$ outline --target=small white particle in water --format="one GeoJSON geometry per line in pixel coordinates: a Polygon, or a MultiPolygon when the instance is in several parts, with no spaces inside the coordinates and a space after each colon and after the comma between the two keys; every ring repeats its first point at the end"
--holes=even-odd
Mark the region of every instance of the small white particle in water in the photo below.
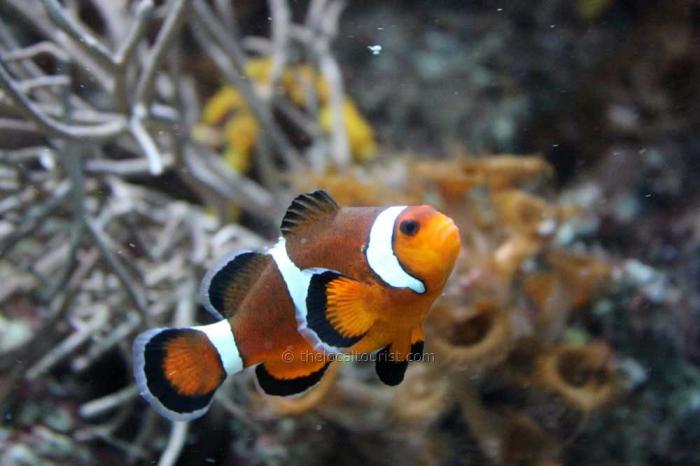
{"type": "Polygon", "coordinates": [[[556,25],[555,24],[551,24],[549,27],[552,29],[556,28],[556,25]]]}
{"type": "Polygon", "coordinates": [[[47,150],[41,150],[39,153],[39,161],[43,168],[49,171],[53,170],[55,168],[56,164],[55,160],[52,153],[47,150]]]}
{"type": "Polygon", "coordinates": [[[657,277],[657,273],[655,269],[635,259],[625,261],[624,270],[631,279],[638,284],[643,285],[651,283],[653,279],[657,277]]]}
{"type": "Polygon", "coordinates": [[[134,248],[137,246],[132,242],[130,242],[128,243],[129,247],[134,248]]]}
{"type": "Polygon", "coordinates": [[[646,199],[647,198],[649,198],[653,195],[650,193],[649,193],[645,194],[646,199]]]}
{"type": "Polygon", "coordinates": [[[377,30],[381,31],[385,28],[382,27],[377,27],[377,30]]]}
{"type": "Polygon", "coordinates": [[[498,13],[499,12],[502,12],[503,10],[503,8],[497,8],[498,13]]]}
{"type": "Polygon", "coordinates": [[[552,147],[556,148],[559,147],[559,144],[552,144],[552,147]]]}
{"type": "Polygon", "coordinates": [[[551,235],[556,231],[557,227],[557,222],[553,219],[548,219],[543,221],[539,224],[537,229],[538,233],[542,236],[547,236],[551,235]]]}
{"type": "Polygon", "coordinates": [[[382,50],[382,46],[377,44],[373,45],[368,46],[368,48],[372,53],[374,55],[379,55],[379,54],[382,50]]]}

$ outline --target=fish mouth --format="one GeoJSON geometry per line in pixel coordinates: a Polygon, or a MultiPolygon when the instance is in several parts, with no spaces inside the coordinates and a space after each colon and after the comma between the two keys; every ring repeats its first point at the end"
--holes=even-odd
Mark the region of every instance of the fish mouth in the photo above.
{"type": "Polygon", "coordinates": [[[436,226],[435,233],[436,244],[439,244],[441,248],[445,248],[445,253],[452,255],[458,251],[461,245],[460,236],[460,230],[451,218],[441,214],[438,225],[436,226]]]}

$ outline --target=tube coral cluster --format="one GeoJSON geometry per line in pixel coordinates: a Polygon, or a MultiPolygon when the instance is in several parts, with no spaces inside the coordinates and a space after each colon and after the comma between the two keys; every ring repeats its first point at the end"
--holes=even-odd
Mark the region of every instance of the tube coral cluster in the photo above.
{"type": "Polygon", "coordinates": [[[591,300],[603,291],[613,269],[608,259],[580,250],[572,251],[556,239],[562,225],[577,215],[577,208],[552,201],[539,194],[550,184],[552,169],[541,157],[502,156],[484,158],[457,158],[440,162],[425,163],[410,159],[402,160],[403,172],[382,168],[381,173],[394,173],[394,178],[381,180],[370,172],[357,170],[358,176],[342,178],[332,174],[296,178],[299,189],[307,189],[309,185],[322,186],[345,203],[380,204],[388,197],[435,204],[458,222],[462,235],[463,250],[451,284],[425,320],[426,349],[435,359],[410,366],[406,381],[389,395],[377,387],[375,397],[393,397],[393,412],[397,421],[410,424],[429,436],[437,421],[457,408],[485,457],[498,464],[560,464],[560,451],[569,439],[559,422],[571,422],[580,427],[590,413],[610,402],[616,392],[614,355],[605,342],[575,341],[567,335],[572,320],[585,313],[591,300]],[[492,401],[488,391],[516,394],[500,402],[492,401]],[[565,421],[540,414],[554,408],[565,413],[565,421]]]}

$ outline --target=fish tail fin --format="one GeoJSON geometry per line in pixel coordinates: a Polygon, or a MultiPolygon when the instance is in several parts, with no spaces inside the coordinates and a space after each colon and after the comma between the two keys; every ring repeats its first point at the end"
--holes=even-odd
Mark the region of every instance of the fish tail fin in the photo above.
{"type": "Polygon", "coordinates": [[[243,369],[243,362],[238,352],[230,325],[226,319],[213,324],[195,327],[167,328],[157,328],[144,332],[137,337],[133,345],[134,375],[141,394],[158,413],[173,421],[187,421],[201,416],[207,412],[212,402],[215,392],[227,376],[243,369]]]}

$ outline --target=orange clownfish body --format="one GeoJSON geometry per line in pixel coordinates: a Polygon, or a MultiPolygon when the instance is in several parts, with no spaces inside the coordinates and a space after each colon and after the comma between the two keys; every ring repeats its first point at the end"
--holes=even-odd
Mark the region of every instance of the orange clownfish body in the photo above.
{"type": "Polygon", "coordinates": [[[287,211],[281,225],[282,236],[274,246],[265,252],[242,251],[223,257],[204,277],[201,288],[202,305],[220,321],[213,324],[193,327],[153,329],[138,336],[134,344],[134,371],[141,393],[158,412],[173,420],[188,420],[201,416],[209,408],[215,391],[227,376],[254,365],[259,387],[269,395],[285,396],[302,393],[318,383],[336,354],[363,353],[379,350],[390,355],[376,358],[376,370],[380,379],[390,386],[401,382],[409,360],[423,351],[422,319],[442,290],[454,266],[460,247],[459,231],[452,220],[429,206],[355,207],[341,208],[324,190],[297,196],[287,211]]]}

